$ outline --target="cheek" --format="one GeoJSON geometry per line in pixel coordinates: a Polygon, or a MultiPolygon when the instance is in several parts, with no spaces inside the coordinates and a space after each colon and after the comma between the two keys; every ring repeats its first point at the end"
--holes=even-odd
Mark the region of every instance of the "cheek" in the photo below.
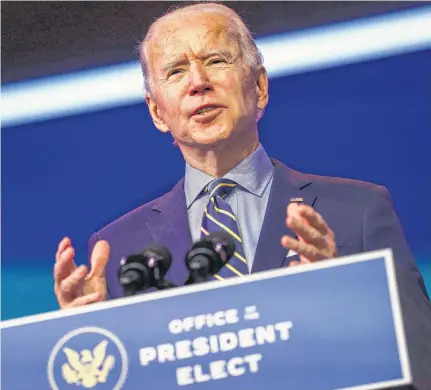
{"type": "Polygon", "coordinates": [[[163,119],[167,124],[171,125],[180,118],[181,109],[180,108],[181,100],[176,92],[170,91],[166,91],[160,100],[161,105],[159,105],[163,119]]]}
{"type": "Polygon", "coordinates": [[[243,72],[237,72],[228,79],[225,85],[226,92],[229,99],[237,115],[247,115],[253,110],[256,105],[256,89],[251,77],[243,72]]]}
{"type": "Polygon", "coordinates": [[[228,105],[231,113],[235,115],[241,115],[241,113],[245,111],[246,105],[246,97],[244,93],[246,91],[240,81],[235,78],[231,78],[224,80],[223,87],[224,91],[223,95],[224,95],[228,105]]]}

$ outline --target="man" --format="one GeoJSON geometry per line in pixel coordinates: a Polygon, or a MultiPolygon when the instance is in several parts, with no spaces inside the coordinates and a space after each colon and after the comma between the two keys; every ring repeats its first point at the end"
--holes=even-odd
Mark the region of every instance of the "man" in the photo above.
{"type": "Polygon", "coordinates": [[[186,162],[186,176],[167,194],[127,214],[94,234],[90,240],[90,271],[84,266],[77,267],[73,262],[74,250],[68,238],[63,239],[58,246],[55,269],[55,292],[61,308],[75,307],[123,295],[116,276],[121,258],[140,251],[153,241],[165,244],[173,254],[173,262],[167,278],[181,286],[188,276],[183,257],[194,241],[212,231],[224,229],[235,238],[236,254],[215,277],[219,279],[286,266],[293,266],[355,253],[388,247],[392,248],[399,273],[405,275],[418,299],[426,299],[425,288],[394,212],[389,194],[385,188],[368,183],[301,174],[268,157],[259,142],[257,123],[268,102],[268,78],[260,55],[248,30],[238,15],[224,5],[207,3],[183,7],[167,14],[153,23],[140,47],[141,60],[146,82],[146,101],[153,121],[158,130],[171,133],[186,162]],[[297,252],[298,257],[287,256],[290,251],[297,252]]]}

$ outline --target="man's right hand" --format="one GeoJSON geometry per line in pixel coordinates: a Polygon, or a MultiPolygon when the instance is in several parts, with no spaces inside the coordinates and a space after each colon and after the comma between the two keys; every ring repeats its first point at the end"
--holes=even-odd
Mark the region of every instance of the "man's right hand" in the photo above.
{"type": "Polygon", "coordinates": [[[105,270],[109,257],[110,249],[109,244],[105,241],[98,241],[95,245],[91,257],[91,268],[90,273],[85,265],[77,266],[74,261],[75,252],[73,247],[69,238],[65,237],[60,243],[56,255],[56,261],[54,269],[54,274],[55,284],[54,289],[59,305],[61,309],[80,306],[96,302],[105,301],[107,294],[105,275],[105,270]]]}

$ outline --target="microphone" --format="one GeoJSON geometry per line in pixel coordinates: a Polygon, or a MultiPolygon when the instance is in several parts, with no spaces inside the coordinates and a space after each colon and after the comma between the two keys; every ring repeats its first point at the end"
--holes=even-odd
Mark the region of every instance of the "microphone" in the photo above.
{"type": "Polygon", "coordinates": [[[170,252],[165,246],[161,245],[153,244],[140,253],[131,255],[121,262],[121,266],[118,270],[118,276],[120,284],[122,285],[125,296],[133,296],[138,292],[153,287],[160,289],[172,288],[177,286],[166,280],[164,278],[172,263],[172,256],[170,252]]]}
{"type": "Polygon", "coordinates": [[[233,256],[235,249],[235,245],[233,239],[226,233],[221,231],[219,232],[213,233],[196,242],[187,254],[185,259],[186,265],[190,271],[189,277],[185,284],[193,284],[207,281],[210,276],[218,272],[229,260],[233,256]]]}

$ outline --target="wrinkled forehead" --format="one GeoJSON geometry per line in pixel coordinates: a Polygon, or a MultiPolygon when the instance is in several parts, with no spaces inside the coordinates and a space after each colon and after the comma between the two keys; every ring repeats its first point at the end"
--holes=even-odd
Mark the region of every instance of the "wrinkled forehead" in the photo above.
{"type": "Polygon", "coordinates": [[[147,53],[151,63],[153,64],[164,57],[169,56],[194,54],[197,55],[204,51],[220,49],[228,50],[235,54],[239,49],[232,26],[226,16],[217,13],[199,12],[193,12],[189,14],[179,13],[162,19],[156,25],[150,39],[147,43],[147,53]]]}

